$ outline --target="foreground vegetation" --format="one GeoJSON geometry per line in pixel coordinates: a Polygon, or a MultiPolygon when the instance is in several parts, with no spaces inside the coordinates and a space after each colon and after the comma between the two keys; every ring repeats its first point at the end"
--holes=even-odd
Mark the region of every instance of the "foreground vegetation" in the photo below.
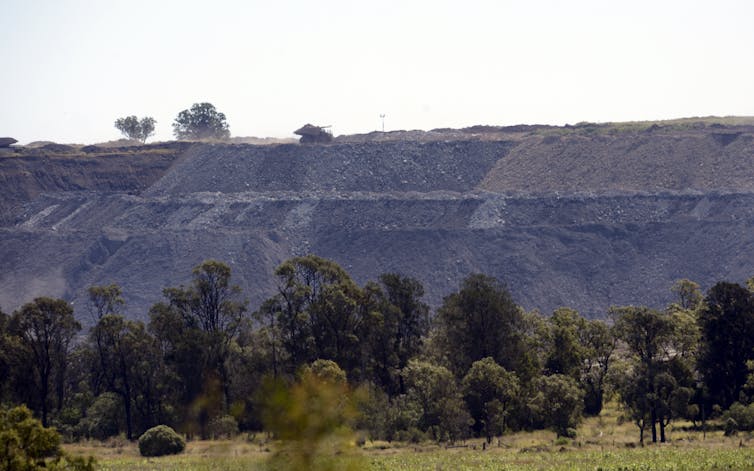
{"type": "MultiPolygon", "coordinates": [[[[754,465],[754,450],[732,448],[690,448],[667,447],[662,449],[622,449],[611,451],[580,449],[561,451],[557,449],[526,452],[491,450],[487,452],[430,448],[418,452],[413,448],[404,448],[385,453],[368,453],[368,469],[401,471],[406,470],[577,470],[585,469],[627,471],[654,470],[693,471],[733,469],[751,469],[754,465]]],[[[265,469],[265,454],[258,452],[233,456],[204,452],[203,456],[195,453],[168,458],[146,459],[132,455],[109,456],[101,459],[100,469],[111,471],[129,470],[140,471],[154,470],[197,471],[222,469],[231,471],[265,469]]]]}
{"type": "MultiPolygon", "coordinates": [[[[634,429],[630,423],[619,423],[617,404],[611,404],[601,416],[587,419],[578,430],[579,439],[558,439],[554,433],[545,431],[521,432],[500,437],[487,446],[484,440],[470,439],[451,447],[430,442],[415,444],[366,441],[361,451],[363,469],[380,470],[617,470],[623,471],[656,470],[701,470],[752,469],[754,465],[754,437],[750,434],[727,437],[720,430],[709,432],[704,437],[702,432],[684,430],[690,423],[679,424],[671,433],[671,443],[641,447],[636,446],[634,429]]],[[[97,457],[98,469],[115,471],[128,470],[176,470],[199,471],[215,469],[232,470],[265,470],[277,443],[255,435],[252,440],[244,436],[231,440],[193,441],[182,455],[148,459],[140,456],[135,445],[122,439],[112,439],[105,443],[93,442],[66,446],[68,451],[75,454],[92,454],[97,457]]]]}
{"type": "MultiPolygon", "coordinates": [[[[673,436],[675,423],[700,432],[713,420],[730,436],[754,429],[754,279],[747,287],[720,281],[703,294],[698,284],[682,279],[671,288],[678,299],[661,311],[642,306],[612,307],[608,322],[585,319],[572,309],[558,308],[548,317],[519,308],[502,282],[482,274],[470,274],[433,315],[422,301],[423,287],[416,279],[388,273],[360,287],[333,261],[311,255],[287,260],[275,271],[279,291],[251,314],[225,263],[209,260],[196,267],[189,285],[164,289],[164,300],[150,308],[148,324],[123,318],[121,290],[117,285],[93,286],[89,292],[93,325],[84,337],[71,305],[61,299],[37,298],[9,316],[0,313],[0,400],[4,407],[25,403],[45,426],[55,426],[66,441],[103,440],[122,434],[131,442],[156,425],[165,443],[182,444],[171,451],[149,446],[151,457],[182,450],[183,436],[193,443],[183,460],[190,460],[192,448],[212,445],[211,439],[251,433],[276,438],[260,444],[259,453],[242,453],[244,459],[258,459],[273,469],[313,469],[324,459],[348,463],[345,469],[399,465],[390,460],[417,448],[438,459],[485,460],[487,455],[521,461],[520,452],[533,454],[532,467],[554,449],[579,461],[588,450],[623,454],[625,443],[681,443],[673,436]],[[618,419],[634,433],[631,440],[601,429],[597,435],[581,424],[597,420],[600,427],[615,427],[618,419]],[[402,451],[371,451],[365,456],[354,443],[412,443],[402,451]],[[519,447],[508,439],[546,430],[554,436],[519,447]],[[618,401],[611,420],[606,421],[602,408],[609,397],[618,401]]],[[[678,459],[702,460],[682,446],[678,459]]],[[[231,441],[219,445],[235,448],[231,441]]]]}

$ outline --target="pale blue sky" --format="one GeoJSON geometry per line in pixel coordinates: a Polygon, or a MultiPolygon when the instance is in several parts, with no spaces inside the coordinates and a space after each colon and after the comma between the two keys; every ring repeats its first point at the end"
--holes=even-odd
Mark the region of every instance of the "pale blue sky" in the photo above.
{"type": "Polygon", "coordinates": [[[422,129],[469,126],[474,124],[563,123],[657,119],[713,115],[754,115],[754,2],[742,0],[686,1],[531,0],[527,1],[357,0],[198,1],[174,0],[0,0],[0,110],[0,136],[13,136],[23,143],[38,140],[90,143],[120,138],[112,122],[124,115],[152,116],[157,119],[157,140],[172,139],[171,124],[177,113],[196,102],[209,101],[227,115],[232,135],[286,137],[303,123],[331,124],[336,134],[378,130],[381,112],[386,114],[386,129],[422,129]]]}

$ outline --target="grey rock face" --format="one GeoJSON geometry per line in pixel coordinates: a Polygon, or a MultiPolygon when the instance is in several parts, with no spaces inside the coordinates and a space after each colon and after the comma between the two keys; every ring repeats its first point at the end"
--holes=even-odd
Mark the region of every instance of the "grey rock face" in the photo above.
{"type": "Polygon", "coordinates": [[[2,195],[0,235],[0,305],[6,312],[39,295],[63,296],[74,302],[78,317],[86,323],[85,290],[89,285],[116,282],[124,288],[128,316],[144,319],[150,305],[160,300],[162,288],[186,282],[193,266],[210,257],[230,263],[253,308],[276,290],[273,268],[288,257],[313,253],[336,260],[361,284],[391,270],[417,277],[425,284],[428,302],[435,307],[470,273],[483,272],[504,280],[521,306],[547,313],[558,306],[570,306],[589,316],[604,316],[610,305],[639,304],[662,307],[671,300],[670,286],[677,278],[691,278],[706,287],[719,280],[743,281],[754,273],[754,138],[750,129],[714,130],[732,137],[722,139],[703,129],[675,134],[665,130],[609,135],[567,135],[512,134],[492,139],[434,133],[431,139],[338,142],[326,146],[272,145],[202,145],[177,149],[147,147],[135,153],[48,158],[43,155],[0,160],[0,191],[2,195]]]}

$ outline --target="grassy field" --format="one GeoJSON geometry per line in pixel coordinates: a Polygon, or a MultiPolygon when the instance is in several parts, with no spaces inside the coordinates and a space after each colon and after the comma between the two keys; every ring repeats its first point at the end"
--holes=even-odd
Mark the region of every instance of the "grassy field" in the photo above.
{"type": "MultiPolygon", "coordinates": [[[[748,446],[741,448],[736,443],[711,445],[686,443],[638,448],[604,448],[541,445],[532,450],[512,449],[446,449],[439,447],[403,447],[377,451],[363,451],[366,468],[376,470],[637,470],[693,470],[754,469],[754,449],[748,446]]],[[[269,453],[235,442],[191,443],[186,453],[177,456],[145,459],[139,456],[135,447],[107,451],[78,446],[69,451],[93,453],[98,457],[98,469],[107,470],[231,470],[262,470],[269,453]]]]}
{"type": "MultiPolygon", "coordinates": [[[[556,440],[554,433],[543,431],[519,433],[502,437],[483,450],[481,440],[470,440],[451,448],[432,443],[416,444],[393,444],[385,442],[369,442],[359,451],[364,469],[383,470],[612,470],[618,471],[661,470],[754,470],[754,436],[748,433],[726,438],[720,431],[708,432],[705,437],[699,432],[685,430],[691,424],[681,423],[669,430],[670,443],[638,447],[638,430],[631,424],[618,424],[616,409],[610,408],[600,417],[587,419],[579,430],[577,440],[556,440]]],[[[72,453],[94,455],[98,462],[98,469],[115,471],[130,470],[144,471],[151,470],[201,471],[218,470],[263,470],[275,444],[238,438],[234,440],[191,441],[182,455],[148,459],[140,456],[136,445],[122,440],[116,440],[106,443],[93,442],[68,445],[67,450],[72,453]]]]}

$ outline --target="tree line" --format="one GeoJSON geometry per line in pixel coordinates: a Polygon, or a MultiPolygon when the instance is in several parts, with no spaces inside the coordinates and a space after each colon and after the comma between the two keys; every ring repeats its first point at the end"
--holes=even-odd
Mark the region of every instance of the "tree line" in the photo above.
{"type": "MultiPolygon", "coordinates": [[[[175,119],[172,125],[174,134],[177,139],[194,140],[217,139],[228,139],[230,135],[229,127],[224,113],[219,112],[211,103],[194,103],[191,108],[181,111],[175,119]]],[[[114,123],[115,128],[119,130],[126,138],[139,141],[143,144],[150,137],[154,134],[156,121],[154,118],[148,116],[140,119],[134,115],[118,118],[114,123]]]]}
{"type": "Polygon", "coordinates": [[[470,274],[433,314],[422,300],[424,289],[418,280],[391,272],[360,286],[334,261],[311,255],[289,259],[276,268],[277,292],[253,312],[232,280],[229,265],[209,259],[196,267],[188,284],[164,289],[162,300],[150,307],[147,323],[124,318],[122,291],[117,285],[90,286],[88,312],[95,324],[84,333],[69,303],[60,299],[38,298],[9,315],[0,313],[0,401],[5,407],[25,403],[45,425],[55,425],[67,438],[104,438],[122,433],[131,440],[158,423],[170,425],[190,437],[203,439],[262,429],[272,383],[293,385],[304,371],[324,371],[362,392],[355,425],[377,440],[455,440],[474,435],[488,440],[510,431],[548,428],[571,438],[583,417],[599,414],[607,397],[615,397],[623,407],[625,419],[636,424],[642,444],[648,432],[653,442],[667,441],[666,428],[674,419],[688,419],[701,426],[710,418],[724,417],[734,429],[754,429],[754,278],[747,287],[720,281],[703,294],[698,284],[682,279],[672,287],[676,300],[662,311],[642,306],[611,307],[606,321],[587,319],[571,308],[559,308],[548,316],[519,308],[502,282],[486,275],[470,274]]]}

